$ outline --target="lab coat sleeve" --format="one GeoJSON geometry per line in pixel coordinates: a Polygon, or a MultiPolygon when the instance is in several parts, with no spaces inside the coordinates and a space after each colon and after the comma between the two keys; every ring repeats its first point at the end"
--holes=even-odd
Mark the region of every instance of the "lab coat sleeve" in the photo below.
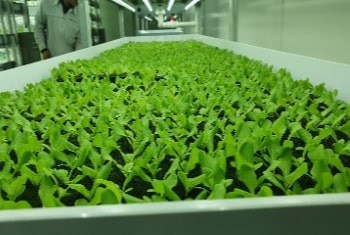
{"type": "Polygon", "coordinates": [[[40,51],[46,48],[47,48],[46,37],[46,26],[47,24],[45,15],[43,13],[43,4],[41,4],[35,16],[35,23],[34,34],[35,40],[38,45],[40,51]]]}

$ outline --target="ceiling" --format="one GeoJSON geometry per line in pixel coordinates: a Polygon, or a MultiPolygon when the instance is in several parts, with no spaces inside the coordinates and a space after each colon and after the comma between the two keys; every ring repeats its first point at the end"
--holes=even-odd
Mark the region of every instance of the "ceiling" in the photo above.
{"type": "MultiPolygon", "coordinates": [[[[146,7],[143,2],[143,0],[129,0],[127,1],[138,7],[139,14],[144,15],[154,15],[154,10],[153,12],[149,12],[149,11],[146,7]]],[[[170,13],[179,14],[183,13],[184,9],[184,4],[188,3],[191,1],[189,0],[175,0],[175,3],[170,13]]],[[[168,4],[169,0],[149,0],[153,8],[154,9],[156,9],[160,4],[165,9],[168,4]]]]}
{"type": "MultiPolygon", "coordinates": [[[[149,0],[151,4],[166,4],[170,1],[168,0],[149,0]]],[[[130,0],[130,2],[131,2],[135,5],[137,5],[143,3],[143,1],[141,0],[130,0]]],[[[189,2],[189,0],[175,0],[175,3],[184,3],[189,2]]]]}

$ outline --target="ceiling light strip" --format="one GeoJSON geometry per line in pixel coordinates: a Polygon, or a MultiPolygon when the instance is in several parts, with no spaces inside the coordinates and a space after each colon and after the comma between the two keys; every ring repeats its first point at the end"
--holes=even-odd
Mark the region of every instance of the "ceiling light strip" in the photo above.
{"type": "Polygon", "coordinates": [[[169,0],[167,8],[167,11],[171,11],[172,8],[174,4],[175,0],[169,0]]]}
{"type": "Polygon", "coordinates": [[[127,3],[121,0],[111,0],[114,2],[120,5],[133,12],[136,12],[136,9],[127,3]]]}
{"type": "Polygon", "coordinates": [[[143,2],[150,12],[154,11],[153,10],[153,9],[149,1],[150,0],[143,0],[143,2]]]}
{"type": "Polygon", "coordinates": [[[193,0],[188,4],[186,5],[184,9],[187,10],[191,8],[193,6],[201,0],[193,0]]]}
{"type": "Polygon", "coordinates": [[[153,21],[152,18],[148,17],[149,16],[145,16],[144,18],[149,21],[153,21]]]}

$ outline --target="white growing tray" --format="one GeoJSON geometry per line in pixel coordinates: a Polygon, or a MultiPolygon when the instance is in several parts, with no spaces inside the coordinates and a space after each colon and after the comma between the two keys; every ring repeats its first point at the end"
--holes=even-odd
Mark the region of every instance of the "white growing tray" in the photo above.
{"type": "Polygon", "coordinates": [[[164,36],[149,36],[127,37],[78,51],[46,60],[18,67],[14,69],[7,70],[0,72],[0,91],[6,91],[21,90],[26,84],[37,82],[50,76],[50,70],[55,67],[60,63],[68,60],[89,59],[106,50],[117,47],[129,42],[160,41],[167,41],[196,40],[201,41],[207,44],[234,51],[239,54],[245,55],[250,58],[260,60],[265,63],[273,65],[275,69],[285,68],[292,74],[295,79],[303,79],[308,78],[311,83],[315,84],[325,83],[327,88],[331,90],[335,89],[338,90],[338,97],[343,100],[350,102],[350,94],[349,90],[350,82],[350,65],[293,54],[249,45],[226,40],[199,35],[166,35],[164,36]]]}
{"type": "MultiPolygon", "coordinates": [[[[124,234],[128,235],[145,234],[159,235],[164,234],[199,235],[220,234],[279,234],[350,234],[350,225],[348,219],[350,215],[350,193],[335,194],[286,196],[277,196],[265,198],[234,199],[218,200],[173,202],[99,206],[52,208],[42,208],[19,210],[6,210],[0,211],[0,235],[9,235],[32,234],[38,235],[71,234],[124,234]]],[[[338,98],[350,103],[350,65],[342,64],[253,46],[225,40],[198,35],[170,35],[168,36],[148,36],[124,38],[47,60],[0,72],[0,91],[7,91],[22,90],[26,84],[38,82],[43,79],[50,77],[50,70],[63,61],[91,58],[106,50],[120,46],[131,41],[177,41],[194,39],[215,46],[231,50],[274,66],[275,69],[284,68],[291,72],[295,79],[302,79],[309,78],[310,82],[314,84],[325,83],[328,89],[338,89],[338,98]]]]}

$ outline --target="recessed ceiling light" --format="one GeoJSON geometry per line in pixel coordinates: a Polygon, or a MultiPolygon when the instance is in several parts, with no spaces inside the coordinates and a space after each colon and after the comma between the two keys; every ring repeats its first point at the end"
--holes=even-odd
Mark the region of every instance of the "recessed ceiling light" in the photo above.
{"type": "Polygon", "coordinates": [[[111,0],[114,2],[120,5],[133,12],[136,12],[136,9],[127,3],[121,0],[111,0]]]}
{"type": "Polygon", "coordinates": [[[184,9],[187,10],[191,8],[193,6],[201,0],[193,0],[188,4],[186,5],[184,9]]]}

